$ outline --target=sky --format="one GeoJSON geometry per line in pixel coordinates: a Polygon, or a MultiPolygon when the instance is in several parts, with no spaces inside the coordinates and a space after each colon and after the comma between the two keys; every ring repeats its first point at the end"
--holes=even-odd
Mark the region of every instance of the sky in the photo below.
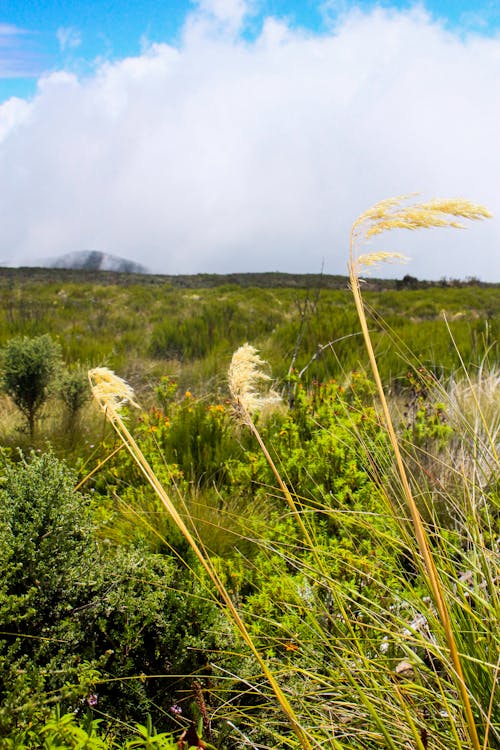
{"type": "Polygon", "coordinates": [[[358,215],[384,198],[417,193],[421,199],[462,197],[486,206],[494,217],[463,230],[394,231],[377,237],[361,251],[395,250],[411,257],[407,265],[377,268],[376,276],[401,277],[407,273],[422,279],[474,278],[500,282],[500,5],[499,0],[429,0],[420,3],[331,0],[94,0],[0,0],[0,265],[25,265],[79,250],[96,250],[133,260],[158,273],[223,273],[268,271],[346,274],[350,227],[358,215]]]}

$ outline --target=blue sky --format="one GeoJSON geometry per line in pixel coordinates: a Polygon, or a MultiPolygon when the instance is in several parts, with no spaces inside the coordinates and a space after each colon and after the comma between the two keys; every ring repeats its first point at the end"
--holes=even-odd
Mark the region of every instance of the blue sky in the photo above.
{"type": "MultiPolygon", "coordinates": [[[[137,0],[133,3],[116,0],[32,0],[23,3],[18,0],[0,0],[0,102],[11,95],[28,96],[35,92],[37,78],[43,73],[61,68],[74,70],[82,74],[91,70],[96,60],[113,60],[139,54],[147,42],[166,42],[176,45],[185,20],[197,4],[186,0],[137,0]]],[[[270,16],[286,19],[288,23],[317,33],[324,32],[335,18],[352,7],[358,7],[365,10],[378,5],[385,8],[409,9],[419,3],[364,0],[358,2],[307,0],[255,0],[246,19],[245,34],[249,38],[259,32],[263,18],[270,16]]],[[[484,35],[495,34],[500,28],[500,3],[496,0],[428,0],[421,4],[432,16],[460,33],[476,32],[484,35]]]]}
{"type": "Polygon", "coordinates": [[[388,266],[383,274],[396,277],[410,273],[420,278],[469,277],[500,282],[500,5],[498,0],[415,3],[265,0],[129,1],[0,0],[0,264],[19,265],[77,250],[97,250],[139,261],[155,272],[175,273],[268,271],[345,273],[349,230],[353,220],[373,204],[387,197],[417,192],[425,198],[463,197],[489,207],[494,218],[464,231],[433,231],[424,235],[393,232],[372,249],[401,251],[413,259],[405,269],[388,266]]]}

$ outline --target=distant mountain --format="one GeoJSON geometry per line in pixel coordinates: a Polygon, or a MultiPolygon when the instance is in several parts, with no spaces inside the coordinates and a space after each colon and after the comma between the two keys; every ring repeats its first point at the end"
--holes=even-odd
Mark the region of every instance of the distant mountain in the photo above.
{"type": "Polygon", "coordinates": [[[37,265],[47,268],[79,270],[94,271],[111,271],[125,273],[133,273],[146,274],[150,272],[147,268],[136,262],[116,256],[98,251],[85,250],[87,251],[78,251],[65,254],[56,258],[40,260],[37,265]]]}

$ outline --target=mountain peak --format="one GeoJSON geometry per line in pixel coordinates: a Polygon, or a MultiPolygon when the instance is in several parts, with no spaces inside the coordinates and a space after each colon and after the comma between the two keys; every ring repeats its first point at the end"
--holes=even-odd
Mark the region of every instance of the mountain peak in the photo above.
{"type": "Polygon", "coordinates": [[[147,268],[136,262],[117,256],[101,252],[102,251],[85,250],[67,253],[56,258],[47,259],[39,261],[40,266],[51,268],[60,268],[77,270],[98,271],[112,271],[126,273],[135,273],[146,274],[150,272],[147,268]]]}

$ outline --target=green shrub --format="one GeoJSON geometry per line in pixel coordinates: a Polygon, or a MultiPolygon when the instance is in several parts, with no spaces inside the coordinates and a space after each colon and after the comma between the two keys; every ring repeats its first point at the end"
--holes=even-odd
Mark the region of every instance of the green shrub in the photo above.
{"type": "MultiPolygon", "coordinates": [[[[93,719],[88,715],[79,720],[71,713],[62,715],[57,711],[41,725],[14,732],[10,737],[4,738],[3,750],[40,750],[41,746],[45,750],[113,750],[128,750],[144,748],[144,750],[179,750],[180,746],[169,733],[158,733],[152,725],[150,717],[146,725],[138,724],[130,730],[133,737],[124,742],[115,742],[113,735],[108,732],[102,734],[99,730],[103,720],[93,719]]],[[[183,746],[187,749],[192,744],[184,741],[183,746]]]]}
{"type": "Polygon", "coordinates": [[[53,341],[48,334],[33,338],[22,337],[11,339],[3,349],[3,358],[2,388],[11,397],[15,404],[27,419],[30,436],[34,435],[35,419],[47,396],[48,390],[61,364],[61,352],[59,344],[53,341]]]}
{"type": "Polygon", "coordinates": [[[90,397],[90,392],[87,375],[87,371],[80,367],[65,370],[61,373],[57,385],[57,392],[66,409],[68,431],[74,428],[79,414],[81,410],[90,397]]]}
{"type": "Polygon", "coordinates": [[[74,490],[75,476],[65,465],[48,454],[11,464],[5,460],[0,498],[0,672],[0,733],[7,734],[10,729],[44,717],[55,700],[65,710],[86,711],[97,700],[98,710],[126,722],[142,719],[147,714],[168,723],[169,709],[183,690],[189,690],[191,674],[204,674],[209,653],[226,640],[226,629],[221,626],[219,611],[207,598],[204,591],[174,555],[153,555],[144,548],[116,548],[98,544],[90,500],[74,490]]]}

